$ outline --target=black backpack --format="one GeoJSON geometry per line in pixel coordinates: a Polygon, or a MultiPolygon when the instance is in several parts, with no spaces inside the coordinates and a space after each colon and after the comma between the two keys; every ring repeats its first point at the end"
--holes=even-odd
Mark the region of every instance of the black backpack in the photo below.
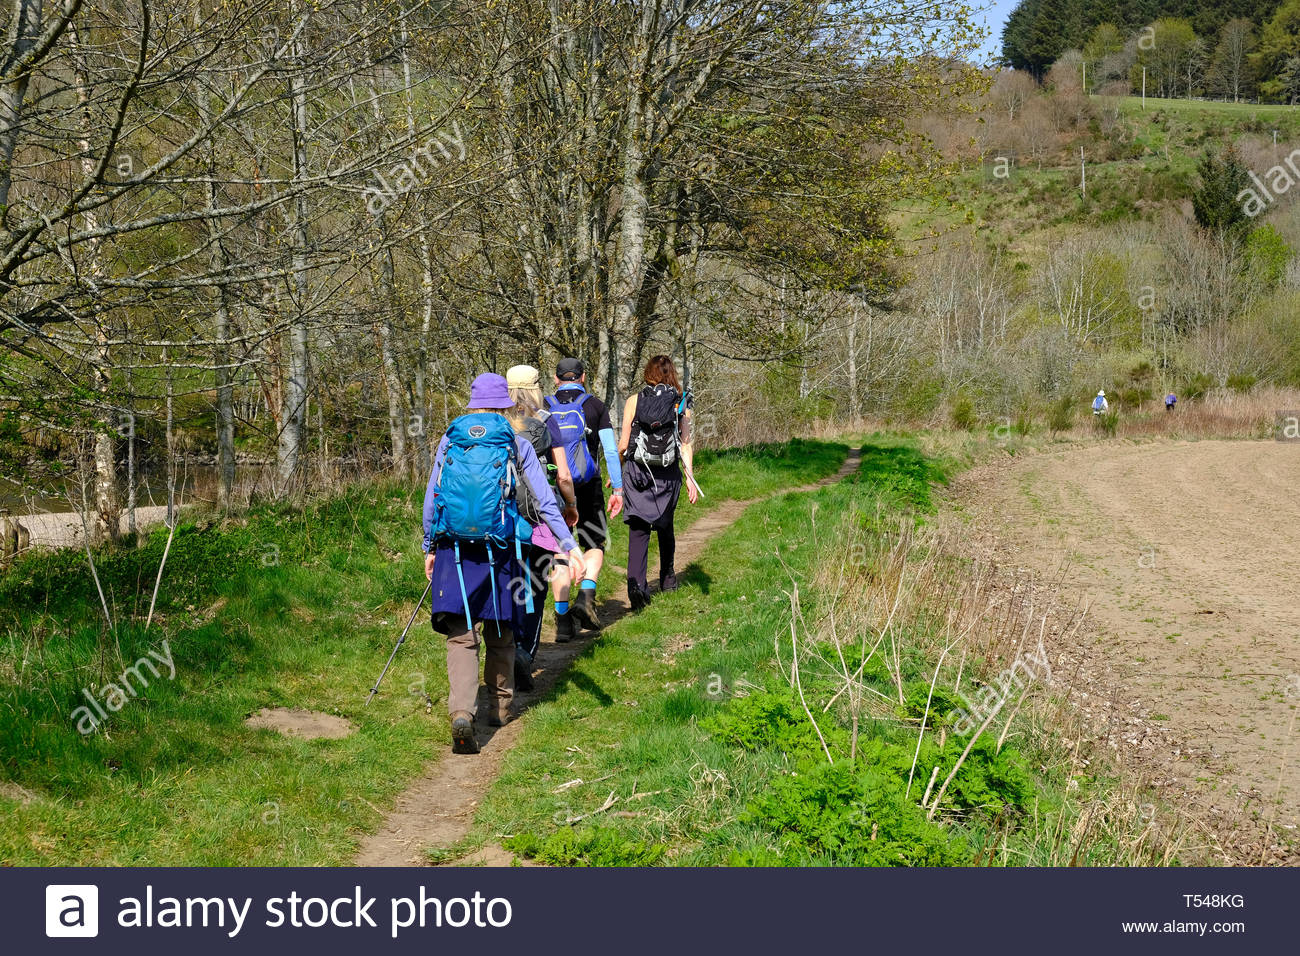
{"type": "MultiPolygon", "coordinates": [[[[550,413],[540,409],[535,416],[527,418],[520,434],[532,445],[553,489],[555,480],[555,466],[547,461],[547,455],[553,445],[547,423],[550,413]]],[[[520,514],[535,527],[546,523],[539,504],[526,480],[521,480],[517,487],[517,503],[520,514]]],[[[556,499],[559,504],[558,493],[556,499]]]]}
{"type": "Polygon", "coordinates": [[[643,465],[663,467],[671,465],[677,460],[680,441],[678,412],[681,395],[667,383],[661,383],[654,386],[646,385],[638,395],[628,455],[630,459],[643,465]]]}

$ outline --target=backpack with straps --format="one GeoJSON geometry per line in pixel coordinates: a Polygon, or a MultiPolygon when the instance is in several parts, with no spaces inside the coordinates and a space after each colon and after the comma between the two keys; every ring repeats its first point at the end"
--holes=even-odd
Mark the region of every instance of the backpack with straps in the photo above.
{"type": "Polygon", "coordinates": [[[546,396],[546,405],[556,422],[575,485],[585,483],[599,476],[599,467],[590,452],[588,441],[589,430],[583,410],[583,404],[592,397],[585,390],[575,402],[561,403],[557,396],[546,396]]]}
{"type": "MultiPolygon", "coordinates": [[[[434,542],[452,545],[455,553],[457,573],[469,629],[473,626],[461,563],[460,549],[461,543],[482,543],[487,547],[490,565],[496,566],[496,548],[505,548],[513,541],[516,560],[522,563],[522,542],[531,538],[532,528],[520,514],[516,501],[517,490],[522,484],[514,431],[507,418],[493,413],[470,413],[452,421],[446,433],[448,441],[437,486],[432,524],[428,531],[434,542]]],[[[494,608],[499,618],[495,585],[492,589],[494,608]]],[[[529,594],[527,611],[532,614],[532,600],[529,594]]]]}
{"type": "MultiPolygon", "coordinates": [[[[545,459],[552,446],[552,441],[547,422],[551,414],[544,410],[539,410],[534,417],[526,418],[523,430],[519,434],[526,438],[534,449],[547,475],[548,481],[558,504],[560,499],[554,490],[556,467],[545,459]]],[[[545,519],[539,502],[527,481],[519,482],[517,500],[520,513],[529,523],[535,526],[543,524],[545,519]]]]}
{"type": "Polygon", "coordinates": [[[677,460],[680,442],[679,419],[681,395],[667,383],[661,383],[654,386],[647,385],[638,393],[628,457],[642,465],[663,467],[671,465],[677,460]]]}

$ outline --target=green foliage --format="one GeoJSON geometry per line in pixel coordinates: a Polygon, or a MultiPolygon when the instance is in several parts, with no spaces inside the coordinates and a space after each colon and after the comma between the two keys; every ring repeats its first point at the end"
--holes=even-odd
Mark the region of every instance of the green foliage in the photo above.
{"type": "Polygon", "coordinates": [[[1265,224],[1252,230],[1247,234],[1244,245],[1244,251],[1248,265],[1270,287],[1277,287],[1285,275],[1287,266],[1293,254],[1292,249],[1278,230],[1271,224],[1265,224]]]}
{"type": "Polygon", "coordinates": [[[911,447],[870,444],[863,449],[860,469],[848,479],[851,484],[867,485],[873,495],[904,511],[928,511],[932,509],[931,488],[934,483],[946,481],[945,474],[941,466],[911,447]]]}
{"type": "Polygon", "coordinates": [[[667,850],[665,845],[626,840],[613,830],[597,827],[578,830],[567,828],[559,829],[542,838],[530,833],[520,834],[502,841],[504,847],[525,857],[550,866],[611,867],[642,867],[655,866],[662,862],[667,850]]]}
{"type": "Polygon", "coordinates": [[[1099,415],[1094,416],[1097,428],[1100,433],[1106,437],[1114,437],[1117,430],[1119,414],[1117,410],[1112,409],[1099,415]]]}
{"type": "Polygon", "coordinates": [[[1050,407],[1048,421],[1049,429],[1054,433],[1066,431],[1073,427],[1076,418],[1075,401],[1074,397],[1068,393],[1060,396],[1050,407]]]}
{"type": "Polygon", "coordinates": [[[974,406],[970,398],[961,395],[953,404],[950,415],[953,426],[959,429],[970,431],[976,424],[976,418],[974,406]]]}
{"type": "Polygon", "coordinates": [[[700,727],[720,740],[749,751],[771,748],[794,760],[809,760],[824,759],[824,751],[815,733],[811,732],[807,717],[798,701],[791,698],[786,688],[780,691],[765,691],[734,699],[714,714],[700,721],[700,727]]]}
{"type": "Polygon", "coordinates": [[[1225,383],[1227,388],[1233,391],[1241,393],[1249,392],[1257,382],[1257,376],[1246,373],[1235,373],[1228,376],[1225,383]]]}
{"type": "Polygon", "coordinates": [[[1215,384],[1214,379],[1206,373],[1198,372],[1186,380],[1180,390],[1182,397],[1188,400],[1195,400],[1204,396],[1215,384]]]}
{"type": "Polygon", "coordinates": [[[1192,204],[1196,220],[1201,227],[1229,236],[1240,236],[1249,225],[1250,220],[1238,198],[1239,194],[1250,186],[1249,171],[1234,147],[1230,146],[1217,153],[1207,148],[1197,165],[1201,185],[1192,193],[1192,204]]]}
{"type": "Polygon", "coordinates": [[[815,764],[775,778],[765,792],[750,805],[743,819],[773,830],[796,852],[733,860],[738,863],[800,865],[812,860],[838,866],[956,866],[970,862],[973,853],[966,842],[927,818],[916,800],[905,797],[903,783],[895,774],[880,772],[865,759],[858,769],[844,762],[815,764]]]}
{"type": "Polygon", "coordinates": [[[1294,92],[1286,76],[1288,62],[1295,54],[1300,44],[1300,0],[1282,0],[1275,8],[1261,29],[1257,46],[1250,60],[1252,68],[1260,78],[1259,90],[1263,97],[1273,102],[1289,102],[1294,92]]]}

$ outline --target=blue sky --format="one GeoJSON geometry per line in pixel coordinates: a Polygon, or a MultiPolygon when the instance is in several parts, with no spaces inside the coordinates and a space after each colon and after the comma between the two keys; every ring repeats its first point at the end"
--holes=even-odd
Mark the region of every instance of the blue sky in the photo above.
{"type": "Polygon", "coordinates": [[[1003,26],[1008,16],[1017,4],[1019,0],[987,0],[981,11],[976,14],[976,19],[988,26],[990,34],[985,40],[980,52],[990,55],[998,55],[1000,51],[1000,39],[1003,26]]]}

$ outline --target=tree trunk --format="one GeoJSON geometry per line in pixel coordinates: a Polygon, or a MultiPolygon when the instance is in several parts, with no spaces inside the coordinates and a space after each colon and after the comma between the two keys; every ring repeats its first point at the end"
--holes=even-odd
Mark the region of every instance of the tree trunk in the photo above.
{"type": "Polygon", "coordinates": [[[848,328],[847,353],[849,388],[849,416],[851,421],[856,424],[860,417],[860,401],[857,360],[857,320],[860,313],[860,307],[855,303],[852,316],[848,328]]]}
{"type": "MultiPolygon", "coordinates": [[[[278,469],[283,493],[288,491],[296,479],[304,447],[306,405],[309,392],[309,346],[307,324],[308,294],[307,260],[308,244],[308,215],[306,194],[300,191],[294,200],[293,224],[292,275],[294,290],[293,314],[288,333],[288,358],[278,456],[278,469]]],[[[307,176],[306,134],[307,130],[307,105],[304,76],[299,68],[290,74],[289,83],[293,147],[293,184],[299,185],[307,176]]],[[[295,58],[301,66],[303,45],[300,39],[294,43],[295,58]]]]}
{"type": "MultiPolygon", "coordinates": [[[[215,306],[215,341],[213,359],[216,396],[217,507],[223,511],[231,510],[236,467],[234,439],[235,421],[232,358],[230,343],[232,313],[229,288],[224,281],[217,287],[215,306]]],[[[209,261],[212,273],[224,278],[229,264],[221,233],[221,225],[216,219],[208,218],[209,261]]],[[[217,208],[219,204],[216,138],[209,143],[208,162],[207,202],[210,208],[217,208]]],[[[195,84],[196,102],[202,122],[206,125],[212,122],[208,87],[201,76],[195,84]]],[[[196,5],[194,17],[196,31],[202,25],[202,8],[196,5]]]]}

